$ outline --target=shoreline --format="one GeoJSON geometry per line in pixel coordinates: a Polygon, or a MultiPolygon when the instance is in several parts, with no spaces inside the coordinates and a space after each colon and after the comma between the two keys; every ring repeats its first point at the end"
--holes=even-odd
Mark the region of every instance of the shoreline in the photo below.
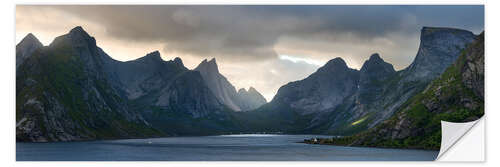
{"type": "Polygon", "coordinates": [[[102,141],[121,140],[142,139],[153,139],[162,138],[183,137],[206,137],[210,136],[239,135],[314,135],[323,136],[327,136],[329,135],[319,134],[288,134],[280,132],[272,132],[268,133],[223,133],[219,134],[203,135],[174,135],[162,136],[142,137],[136,137],[116,138],[96,139],[90,139],[88,140],[84,139],[80,140],[60,141],[46,141],[42,142],[30,141],[17,141],[16,139],[15,143],[61,143],[82,142],[89,142],[102,141]]]}
{"type": "Polygon", "coordinates": [[[375,146],[355,145],[351,144],[353,143],[347,144],[335,143],[333,140],[333,138],[313,138],[309,139],[305,139],[302,141],[296,143],[301,143],[315,145],[326,145],[335,146],[354,147],[371,148],[390,149],[396,149],[415,150],[434,151],[440,151],[440,149],[430,149],[420,148],[414,147],[416,148],[406,147],[393,147],[375,146]]]}

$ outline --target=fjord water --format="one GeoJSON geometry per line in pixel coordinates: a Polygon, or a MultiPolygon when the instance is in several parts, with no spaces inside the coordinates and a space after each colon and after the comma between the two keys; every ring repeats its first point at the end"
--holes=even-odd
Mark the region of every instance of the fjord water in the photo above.
{"type": "Polygon", "coordinates": [[[297,142],[314,137],[327,137],[329,136],[311,135],[292,135],[250,134],[248,135],[228,135],[193,137],[177,137],[142,139],[110,140],[102,141],[80,142],[29,143],[16,142],[16,157],[18,161],[138,161],[230,161],[325,161],[334,160],[357,161],[378,161],[382,160],[397,161],[411,161],[434,160],[438,153],[437,151],[398,149],[370,148],[366,147],[350,147],[323,145],[312,145],[297,142]]]}

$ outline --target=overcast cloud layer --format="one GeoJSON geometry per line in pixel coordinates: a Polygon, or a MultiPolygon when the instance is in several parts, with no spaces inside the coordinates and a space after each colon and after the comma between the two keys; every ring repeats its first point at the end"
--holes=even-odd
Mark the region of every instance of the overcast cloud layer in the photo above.
{"type": "Polygon", "coordinates": [[[469,30],[477,34],[484,30],[484,6],[478,6],[16,6],[16,41],[19,42],[27,33],[32,32],[46,45],[55,37],[66,33],[72,28],[80,24],[88,32],[95,37],[99,45],[113,58],[124,61],[141,57],[154,50],[159,50],[165,60],[180,56],[188,68],[193,68],[205,58],[216,58],[221,72],[238,88],[253,86],[270,101],[279,87],[289,82],[305,78],[330,59],[341,56],[351,68],[359,69],[367,58],[373,53],[380,53],[383,59],[394,65],[396,69],[402,69],[409,65],[414,58],[418,47],[421,26],[451,27],[469,30]]]}

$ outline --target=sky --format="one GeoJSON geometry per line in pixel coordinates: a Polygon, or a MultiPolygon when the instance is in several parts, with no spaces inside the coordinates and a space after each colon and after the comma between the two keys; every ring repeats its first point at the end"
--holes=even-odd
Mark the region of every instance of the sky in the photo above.
{"type": "Polygon", "coordinates": [[[29,33],[33,33],[44,45],[49,45],[55,37],[68,33],[74,27],[81,26],[92,36],[96,37],[97,45],[113,58],[122,61],[137,59],[150,52],[158,50],[165,61],[180,57],[188,68],[193,69],[204,59],[216,58],[220,72],[238,89],[254,87],[269,101],[273,98],[279,88],[286,83],[306,78],[329,60],[338,57],[344,59],[350,68],[359,69],[372,53],[379,53],[382,59],[392,64],[396,70],[404,69],[413,61],[418,51],[420,31],[423,26],[438,27],[450,27],[468,30],[478,35],[484,28],[484,6],[451,6],[447,5],[429,6],[258,6],[185,6],[173,5],[133,6],[121,5],[115,6],[97,5],[77,6],[65,5],[53,6],[47,5],[37,6],[17,5],[16,10],[16,44],[29,33]]]}

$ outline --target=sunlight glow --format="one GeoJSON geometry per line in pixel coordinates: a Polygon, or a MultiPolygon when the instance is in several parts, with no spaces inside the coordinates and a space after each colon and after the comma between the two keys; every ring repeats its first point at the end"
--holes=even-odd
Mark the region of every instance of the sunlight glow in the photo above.
{"type": "Polygon", "coordinates": [[[308,58],[303,58],[295,56],[285,55],[279,55],[279,59],[283,60],[287,60],[291,61],[295,63],[303,62],[309,64],[318,66],[322,66],[324,63],[320,61],[315,60],[308,58]]]}

